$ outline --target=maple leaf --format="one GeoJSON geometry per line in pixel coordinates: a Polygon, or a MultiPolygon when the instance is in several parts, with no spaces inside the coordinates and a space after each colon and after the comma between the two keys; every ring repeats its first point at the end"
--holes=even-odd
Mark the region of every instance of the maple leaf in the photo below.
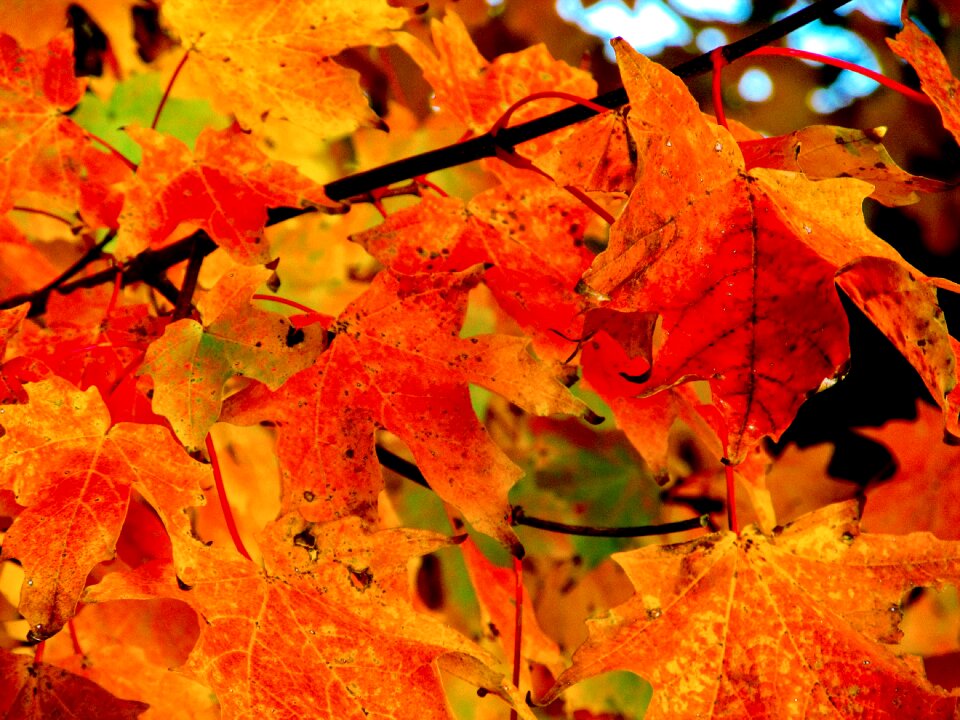
{"type": "Polygon", "coordinates": [[[955,284],[935,278],[929,278],[918,272],[886,259],[867,257],[850,264],[837,275],[837,284],[914,367],[935,401],[943,408],[946,427],[949,432],[960,434],[960,400],[957,389],[957,351],[960,346],[949,334],[945,317],[937,299],[936,284],[953,289],[955,284]]]}
{"type": "Polygon", "coordinates": [[[96,717],[105,720],[134,720],[149,708],[145,703],[118,698],[90,680],[46,663],[35,663],[32,658],[0,649],[0,714],[8,720],[42,720],[46,718],[79,718],[96,717]]]}
{"type": "Polygon", "coordinates": [[[882,644],[898,641],[901,597],[915,585],[936,586],[960,580],[960,545],[921,533],[905,536],[860,534],[855,500],[818,509],[768,536],[751,527],[738,536],[726,531],[678,545],[645,548],[613,556],[633,581],[637,594],[604,618],[590,621],[590,639],[575,652],[573,663],[542,702],[549,702],[578,680],[615,669],[628,669],[651,681],[655,692],[645,718],[827,718],[953,718],[958,698],[929,684],[916,668],[882,644]]]}
{"type": "Polygon", "coordinates": [[[946,129],[951,132],[956,141],[960,144],[960,82],[953,75],[942,52],[933,40],[925,34],[910,20],[904,19],[902,31],[893,39],[887,38],[887,43],[895,53],[909,62],[920,78],[921,89],[933,102],[940,111],[946,129]]]}
{"type": "Polygon", "coordinates": [[[27,386],[29,404],[0,406],[0,488],[14,490],[18,504],[25,506],[5,535],[0,559],[19,558],[26,576],[21,590],[20,611],[30,622],[32,635],[39,639],[55,634],[73,614],[88,574],[96,564],[112,558],[133,488],[158,512],[176,548],[192,537],[189,520],[182,509],[204,503],[201,487],[212,486],[209,469],[192,460],[163,427],[123,423],[110,427],[110,414],[94,387],[83,393],[64,380],[53,377],[27,386]],[[152,449],[146,462],[142,448],[152,449]]]}
{"type": "MultiPolygon", "coordinates": [[[[403,598],[383,591],[391,587],[391,577],[404,572],[412,553],[428,552],[451,542],[433,533],[403,529],[364,534],[358,517],[322,526],[288,515],[266,531],[272,540],[264,543],[266,571],[261,571],[250,562],[239,562],[198,547],[190,571],[175,577],[169,564],[152,562],[130,573],[116,573],[86,591],[85,602],[169,596],[187,603],[202,617],[200,638],[183,670],[209,685],[219,696],[224,719],[273,715],[362,718],[372,713],[380,718],[448,718],[437,666],[493,684],[482,686],[510,697],[502,678],[486,666],[491,662],[478,648],[441,624],[415,614],[403,598]]],[[[525,718],[533,718],[514,695],[525,718]]]]}
{"type": "MultiPolygon", "coordinates": [[[[513,569],[494,566],[469,538],[460,544],[473,586],[477,593],[485,618],[485,624],[501,646],[504,657],[510,657],[513,652],[516,634],[515,613],[515,575],[513,569]]],[[[559,648],[556,643],[544,633],[537,620],[528,597],[521,607],[522,616],[521,653],[523,658],[545,666],[555,673],[563,667],[559,648]]]]}
{"type": "Polygon", "coordinates": [[[219,0],[198,3],[194,0],[171,0],[163,4],[163,15],[192,53],[186,72],[191,75],[195,68],[209,96],[226,111],[232,111],[246,128],[260,127],[268,117],[284,120],[325,137],[352,131],[359,123],[374,124],[376,119],[358,84],[359,74],[336,63],[332,58],[348,47],[391,44],[395,40],[391,30],[399,27],[408,17],[408,12],[381,1],[359,5],[329,0],[299,0],[285,4],[281,14],[273,4],[255,0],[219,0]]]}
{"type": "Polygon", "coordinates": [[[0,309],[0,361],[3,360],[9,338],[10,338],[18,333],[23,320],[26,316],[29,310],[29,305],[25,304],[20,306],[8,309],[0,309]]]}
{"type": "Polygon", "coordinates": [[[76,78],[73,72],[72,40],[67,33],[56,37],[42,50],[22,50],[10,36],[0,34],[0,158],[6,170],[0,177],[0,212],[6,213],[16,202],[41,207],[50,212],[70,215],[79,212],[90,226],[115,226],[120,198],[113,185],[129,177],[129,170],[119,158],[94,148],[87,133],[64,114],[75,107],[82,97],[86,83],[76,78]]]}
{"type": "Polygon", "coordinates": [[[506,184],[478,194],[466,205],[460,199],[428,197],[415,206],[392,214],[380,225],[350,237],[387,266],[400,273],[462,271],[478,263],[492,263],[483,278],[503,310],[534,336],[538,350],[563,358],[570,354],[570,345],[558,333],[573,337],[581,332],[587,301],[572,290],[594,255],[585,247],[584,238],[590,211],[586,206],[542,179],[533,179],[523,186],[506,184]]]}
{"type": "Polygon", "coordinates": [[[103,296],[110,291],[100,287],[101,292],[91,291],[86,295],[83,308],[77,308],[71,301],[55,293],[47,302],[45,324],[27,323],[13,341],[11,347],[17,356],[11,363],[21,367],[15,374],[21,382],[36,381],[52,373],[71,382],[82,390],[96,386],[110,409],[112,421],[159,422],[163,420],[150,412],[149,403],[144,394],[138,391],[133,371],[141,362],[149,340],[160,332],[168,319],[152,317],[149,307],[143,304],[125,305],[114,309],[109,317],[103,318],[102,304],[107,303],[103,296]]]}
{"type": "Polygon", "coordinates": [[[292,377],[278,392],[268,397],[235,396],[224,419],[231,422],[270,419],[280,424],[279,456],[283,478],[283,512],[299,509],[310,521],[328,520],[347,510],[375,519],[376,499],[383,484],[374,452],[374,431],[378,427],[390,430],[406,443],[435,493],[462,511],[476,528],[513,547],[517,541],[509,526],[510,508],[506,501],[507,492],[522,473],[490,438],[471,407],[468,382],[487,388],[534,414],[566,413],[592,419],[596,417],[560,383],[558,369],[529,355],[525,338],[494,335],[459,338],[469,290],[480,281],[480,267],[461,273],[402,276],[382,271],[368,290],[342,313],[333,326],[336,336],[315,366],[292,377]]]}
{"type": "Polygon", "coordinates": [[[45,256],[41,250],[28,240],[9,217],[2,217],[0,221],[0,296],[7,297],[29,292],[37,287],[41,287],[56,277],[58,273],[50,259],[45,256]]]}
{"type": "Polygon", "coordinates": [[[708,123],[679,79],[637,53],[621,40],[614,40],[623,79],[643,134],[637,131],[637,181],[628,203],[612,228],[609,246],[583,277],[591,289],[610,297],[614,309],[658,312],[662,318],[663,343],[655,355],[650,376],[636,391],[642,395],[695,378],[708,379],[724,420],[714,429],[726,440],[728,458],[739,461],[762,435],[779,436],[806,397],[836,373],[848,356],[846,319],[832,282],[835,270],[861,256],[871,255],[906,264],[895,251],[869,231],[863,223],[861,203],[873,188],[855,179],[810,181],[797,173],[759,168],[747,172],[733,137],[724,128],[708,123]]]}
{"type": "Polygon", "coordinates": [[[206,435],[219,416],[224,385],[231,378],[238,375],[258,380],[275,390],[297,372],[311,365],[326,345],[326,335],[322,328],[313,327],[297,330],[282,316],[249,306],[250,298],[272,273],[268,269],[235,267],[198,303],[204,324],[187,318],[167,325],[163,335],[150,345],[138,374],[150,374],[154,380],[153,411],[169,419],[175,433],[188,449],[198,449],[203,446],[206,435]]]}
{"type": "Polygon", "coordinates": [[[940,413],[925,403],[918,402],[916,420],[891,420],[879,429],[858,428],[857,432],[885,445],[897,459],[897,471],[892,478],[867,489],[867,496],[862,523],[869,531],[898,534],[916,531],[927,531],[944,540],[960,540],[960,488],[955,478],[960,450],[944,442],[940,413]]]}
{"type": "Polygon", "coordinates": [[[234,125],[221,131],[209,129],[200,134],[194,154],[178,139],[146,129],[133,127],[126,130],[143,148],[143,160],[136,176],[131,180],[120,217],[121,227],[117,240],[117,254],[126,259],[148,248],[162,245],[181,223],[193,223],[202,228],[238,262],[245,264],[264,264],[273,258],[262,234],[269,207],[306,207],[340,212],[342,207],[326,198],[322,186],[301,175],[291,164],[271,160],[258,149],[252,137],[234,125]]]}
{"type": "Polygon", "coordinates": [[[887,128],[879,128],[863,131],[831,126],[816,125],[783,136],[739,142],[747,168],[760,167],[789,170],[802,173],[811,180],[830,178],[851,177],[871,183],[875,187],[870,197],[887,206],[899,206],[917,202],[919,198],[917,191],[938,192],[948,189],[949,185],[940,181],[912,175],[900,169],[880,141],[887,128]]]}
{"type": "Polygon", "coordinates": [[[610,193],[619,192],[629,193],[635,185],[638,160],[637,146],[648,133],[642,120],[642,114],[633,111],[629,104],[619,110],[596,117],[574,129],[566,139],[556,142],[537,158],[537,165],[546,172],[561,186],[573,186],[590,190],[610,193]]]}
{"type": "MultiPolygon", "coordinates": [[[[399,35],[397,42],[420,66],[426,79],[435,91],[437,105],[448,110],[472,132],[478,134],[488,131],[511,105],[531,94],[546,91],[556,91],[587,98],[595,96],[597,87],[590,74],[555,59],[543,44],[525,48],[521,52],[501,54],[491,62],[487,62],[476,48],[463,21],[449,8],[442,21],[431,20],[431,32],[436,54],[412,35],[399,35]]],[[[513,115],[514,123],[545,115],[570,104],[568,100],[544,99],[518,109],[513,115]]],[[[547,137],[542,137],[524,144],[524,152],[536,156],[545,151],[571,130],[566,129],[547,137]]],[[[486,167],[504,178],[524,182],[530,178],[529,172],[516,170],[502,163],[485,163],[486,167]]]]}

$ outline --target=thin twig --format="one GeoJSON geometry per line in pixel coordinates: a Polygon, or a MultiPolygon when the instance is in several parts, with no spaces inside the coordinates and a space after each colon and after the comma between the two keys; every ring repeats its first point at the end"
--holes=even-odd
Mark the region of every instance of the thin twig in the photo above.
{"type": "Polygon", "coordinates": [[[41,288],[31,293],[14,296],[0,303],[0,309],[6,309],[20,305],[26,302],[32,303],[28,316],[32,317],[44,314],[50,294],[55,290],[63,292],[62,288],[67,285],[67,281],[82,270],[101,255],[103,249],[115,236],[115,232],[110,232],[100,241],[91,247],[77,260],[58,276],[41,288]]]}
{"type": "MultiPolygon", "coordinates": [[[[189,258],[194,244],[195,234],[157,250],[147,250],[139,254],[126,264],[121,275],[121,286],[125,287],[136,282],[148,282],[156,286],[162,284],[156,277],[167,269],[189,258]]],[[[48,287],[32,292],[10,297],[0,302],[0,309],[7,309],[28,302],[32,305],[27,317],[35,317],[44,313],[46,298],[53,289],[64,295],[79,289],[93,287],[116,281],[117,268],[109,268],[76,280],[59,284],[53,288],[48,287]]],[[[200,241],[198,251],[208,256],[218,246],[207,238],[200,241]]],[[[175,304],[178,291],[174,288],[175,292],[171,304],[175,304]]],[[[170,299],[164,291],[164,296],[170,299]]]]}
{"type": "MultiPolygon", "coordinates": [[[[617,528],[573,525],[546,520],[526,515],[521,506],[514,506],[512,512],[512,523],[559,533],[593,537],[643,537],[682,532],[707,526],[709,518],[705,515],[687,520],[657,525],[649,525],[617,528]]],[[[378,445],[376,447],[377,458],[381,465],[401,476],[425,488],[430,489],[430,485],[418,467],[413,463],[378,445]]]]}
{"type": "Polygon", "coordinates": [[[198,277],[206,254],[203,250],[204,241],[213,242],[205,231],[200,230],[192,236],[194,240],[184,278],[175,304],[172,321],[184,319],[190,315],[192,308],[192,300],[197,284],[198,277]]]}
{"type": "Polygon", "coordinates": [[[542,519],[526,515],[521,507],[515,506],[513,510],[513,525],[521,525],[564,534],[592,537],[645,537],[686,531],[706,527],[709,520],[708,516],[702,516],[681,521],[656,525],[649,525],[625,527],[601,527],[566,524],[542,519]]]}

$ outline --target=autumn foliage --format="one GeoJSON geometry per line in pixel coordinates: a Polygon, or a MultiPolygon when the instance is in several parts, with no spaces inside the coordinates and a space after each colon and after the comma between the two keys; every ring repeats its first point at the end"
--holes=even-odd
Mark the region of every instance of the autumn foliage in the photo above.
{"type": "MultiPolygon", "coordinates": [[[[11,718],[768,718],[960,718],[959,673],[927,671],[960,662],[960,615],[946,588],[960,584],[960,516],[955,439],[960,436],[959,350],[940,301],[960,286],[917,267],[866,223],[864,208],[913,206],[956,194],[953,177],[923,178],[897,166],[878,129],[813,125],[770,137],[701,107],[679,75],[614,39],[625,103],[600,95],[592,73],[554,58],[543,44],[486,59],[456,11],[403,2],[166,0],[162,3],[43,4],[43,13],[0,10],[0,592],[0,715],[11,718]],[[855,312],[883,334],[929,395],[914,416],[855,431],[886,446],[897,470],[858,486],[829,476],[829,448],[780,444],[810,398],[846,381],[855,312]],[[515,144],[516,126],[548,115],[561,121],[515,144]],[[581,101],[577,123],[552,115],[581,101]],[[408,101],[419,84],[432,109],[408,101]]],[[[960,85],[936,44],[903,11],[904,25],[887,52],[906,61],[954,141],[960,141],[960,85]]],[[[716,73],[739,54],[713,54],[716,73]]]]}

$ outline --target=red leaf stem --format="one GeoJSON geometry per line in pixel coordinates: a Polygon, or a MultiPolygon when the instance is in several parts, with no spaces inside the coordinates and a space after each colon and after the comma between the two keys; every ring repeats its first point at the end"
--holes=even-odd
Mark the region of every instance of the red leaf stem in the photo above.
{"type": "Polygon", "coordinates": [[[710,57],[713,64],[712,83],[712,94],[715,114],[718,124],[729,130],[729,128],[723,107],[722,88],[721,78],[722,74],[722,68],[729,64],[722,52],[722,47],[718,47],[710,53],[710,57]]]}
{"type": "Polygon", "coordinates": [[[216,488],[224,517],[229,533],[238,552],[248,560],[252,560],[244,545],[235,522],[227,497],[220,467],[211,434],[206,435],[205,444],[212,466],[216,488]]]}
{"type": "Polygon", "coordinates": [[[157,109],[151,124],[151,129],[156,129],[159,119],[171,92],[173,86],[186,61],[190,53],[189,48],[184,54],[175,69],[168,83],[157,109]]]}
{"type": "Polygon", "coordinates": [[[881,74],[850,62],[824,55],[795,48],[773,47],[761,47],[749,53],[746,57],[763,55],[772,56],[783,56],[794,57],[819,62],[863,75],[915,101],[930,105],[934,103],[925,95],[881,74]]]}
{"type": "MultiPolygon", "coordinates": [[[[515,626],[513,656],[513,664],[512,681],[515,687],[519,688],[521,662],[522,616],[523,594],[523,582],[522,559],[514,556],[513,565],[515,580],[515,626]]],[[[517,720],[518,715],[516,709],[511,709],[511,720],[517,720]]]]}

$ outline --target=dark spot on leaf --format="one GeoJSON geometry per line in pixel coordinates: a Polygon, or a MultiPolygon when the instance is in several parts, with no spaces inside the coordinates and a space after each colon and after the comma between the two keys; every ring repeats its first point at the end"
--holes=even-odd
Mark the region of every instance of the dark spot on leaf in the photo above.
{"type": "Polygon", "coordinates": [[[311,533],[311,528],[307,528],[294,536],[293,541],[295,546],[311,549],[316,548],[316,537],[311,533]]]}
{"type": "Polygon", "coordinates": [[[359,570],[347,567],[356,584],[358,584],[358,589],[362,592],[368,588],[369,588],[373,580],[373,573],[367,568],[363,568],[359,570]]]}
{"type": "Polygon", "coordinates": [[[305,341],[305,335],[302,329],[289,326],[285,342],[287,347],[293,347],[305,341]]]}
{"type": "Polygon", "coordinates": [[[312,492],[308,490],[303,492],[303,497],[306,502],[314,502],[316,495],[312,492]]]}
{"type": "Polygon", "coordinates": [[[192,590],[193,586],[186,583],[178,576],[176,578],[177,584],[179,589],[183,591],[188,591],[192,590]]]}

